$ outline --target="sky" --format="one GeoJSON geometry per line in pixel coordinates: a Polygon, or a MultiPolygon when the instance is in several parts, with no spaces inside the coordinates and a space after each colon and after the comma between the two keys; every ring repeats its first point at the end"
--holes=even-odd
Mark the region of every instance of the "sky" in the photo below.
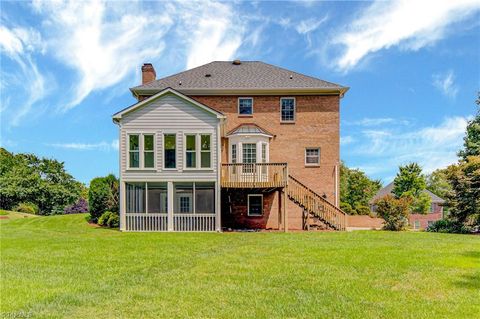
{"type": "Polygon", "coordinates": [[[87,183],[94,177],[118,172],[118,128],[111,120],[112,114],[136,101],[128,89],[141,83],[140,67],[145,62],[153,63],[159,78],[216,60],[259,60],[350,87],[341,104],[341,159],[350,167],[362,169],[372,178],[380,179],[386,184],[394,178],[399,166],[413,161],[419,163],[427,173],[455,162],[457,151],[461,148],[466,124],[476,111],[475,100],[480,87],[480,0],[437,1],[325,2],[308,1],[294,2],[225,2],[207,1],[197,2],[55,1],[11,2],[1,0],[0,7],[0,145],[11,152],[31,153],[63,161],[67,170],[78,180],[87,183]]]}

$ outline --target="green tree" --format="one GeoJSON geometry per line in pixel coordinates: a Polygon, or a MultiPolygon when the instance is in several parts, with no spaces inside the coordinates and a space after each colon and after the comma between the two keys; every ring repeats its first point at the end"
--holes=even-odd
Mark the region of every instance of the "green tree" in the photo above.
{"type": "Polygon", "coordinates": [[[370,213],[369,206],[369,202],[381,187],[381,182],[378,180],[372,180],[363,172],[358,169],[351,169],[347,167],[341,162],[340,171],[340,196],[341,208],[348,214],[354,214],[365,215],[370,213]]]}
{"type": "Polygon", "coordinates": [[[468,123],[466,130],[466,134],[464,138],[464,148],[459,151],[458,155],[464,160],[466,160],[468,156],[480,156],[480,92],[478,92],[478,96],[476,102],[478,108],[476,116],[468,123]]]}
{"type": "Polygon", "coordinates": [[[119,183],[117,178],[112,174],[105,177],[99,177],[95,178],[90,182],[89,191],[89,200],[90,216],[90,220],[96,223],[102,214],[108,211],[118,214],[119,208],[118,204],[119,194],[119,183]]]}
{"type": "Polygon", "coordinates": [[[406,229],[408,225],[408,219],[410,208],[412,204],[410,197],[405,197],[397,198],[391,195],[386,195],[385,197],[377,199],[374,204],[376,205],[376,211],[377,215],[385,220],[384,227],[385,230],[401,231],[406,229]]]}
{"type": "Polygon", "coordinates": [[[428,211],[431,204],[431,200],[429,196],[423,193],[426,187],[426,181],[421,168],[417,163],[411,163],[404,166],[400,166],[397,175],[394,180],[394,186],[391,192],[398,198],[410,198],[410,212],[415,213],[426,214],[428,211]]]}
{"type": "Polygon", "coordinates": [[[44,158],[40,158],[32,154],[13,154],[0,147],[0,208],[9,209],[20,203],[32,203],[38,206],[40,214],[47,215],[58,212],[61,213],[64,207],[73,203],[79,198],[81,189],[81,184],[65,171],[64,164],[53,159],[44,158]]]}
{"type": "Polygon", "coordinates": [[[452,191],[452,188],[447,177],[447,169],[437,169],[431,173],[426,176],[426,188],[438,196],[444,199],[446,198],[448,194],[452,191]]]}

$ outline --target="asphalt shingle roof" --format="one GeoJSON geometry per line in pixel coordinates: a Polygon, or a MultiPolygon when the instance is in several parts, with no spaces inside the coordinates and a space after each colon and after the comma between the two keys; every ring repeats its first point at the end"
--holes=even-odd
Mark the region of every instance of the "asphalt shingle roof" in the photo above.
{"type": "MultiPolygon", "coordinates": [[[[370,202],[372,203],[376,200],[385,196],[389,194],[392,194],[393,186],[394,188],[394,183],[392,182],[386,186],[378,191],[375,196],[374,196],[370,202]]],[[[430,196],[432,202],[435,203],[443,203],[446,201],[430,191],[426,189],[423,191],[428,195],[430,196]]]]}
{"type": "Polygon", "coordinates": [[[233,64],[232,61],[216,61],[163,78],[151,82],[144,85],[133,87],[131,91],[163,89],[169,87],[177,90],[188,89],[319,89],[346,90],[347,88],[340,85],[298,73],[259,61],[243,61],[238,65],[233,64]]]}

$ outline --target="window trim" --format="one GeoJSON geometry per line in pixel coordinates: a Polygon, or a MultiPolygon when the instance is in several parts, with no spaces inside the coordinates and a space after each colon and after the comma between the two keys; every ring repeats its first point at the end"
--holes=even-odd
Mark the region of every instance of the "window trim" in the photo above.
{"type": "Polygon", "coordinates": [[[247,197],[247,215],[250,217],[260,217],[264,216],[263,205],[263,194],[248,194],[247,197]],[[250,211],[250,197],[261,197],[261,214],[259,215],[255,214],[251,214],[250,211]]]}
{"type": "Polygon", "coordinates": [[[238,97],[237,102],[237,113],[239,117],[253,117],[254,111],[254,101],[253,97],[238,97]],[[251,100],[252,104],[251,109],[251,114],[241,114],[240,111],[240,100],[243,99],[247,99],[251,100]]]}
{"type": "Polygon", "coordinates": [[[295,97],[281,97],[280,100],[280,123],[295,123],[296,121],[296,101],[295,97]],[[283,120],[282,115],[282,100],[284,100],[285,99],[293,99],[294,105],[293,109],[294,115],[293,120],[283,120]]]}
{"type": "MultiPolygon", "coordinates": [[[[184,158],[183,165],[183,170],[192,171],[199,171],[212,170],[214,169],[213,160],[213,133],[196,132],[196,133],[189,132],[183,134],[184,137],[183,142],[183,154],[184,158]],[[201,167],[201,156],[202,152],[201,148],[201,139],[202,135],[208,135],[210,138],[210,149],[208,152],[210,153],[210,167],[201,167]],[[195,136],[196,149],[195,150],[195,155],[196,167],[187,167],[186,155],[187,153],[187,138],[186,140],[187,135],[195,136]]],[[[207,151],[203,151],[203,152],[207,152],[207,151]]]]}
{"type": "Polygon", "coordinates": [[[162,169],[165,170],[169,170],[173,171],[178,170],[178,135],[177,133],[163,132],[162,135],[162,169]],[[175,137],[175,167],[173,168],[168,168],[165,166],[166,162],[165,155],[165,135],[174,135],[175,137]]]}
{"type": "MultiPolygon", "coordinates": [[[[151,171],[157,169],[157,140],[155,132],[127,132],[126,135],[127,142],[126,145],[126,153],[127,161],[126,159],[127,165],[126,170],[136,170],[151,171]],[[137,135],[139,138],[139,151],[138,149],[139,157],[139,167],[130,167],[130,136],[137,135]],[[153,167],[145,167],[145,159],[144,138],[145,135],[153,135],[153,167]]],[[[150,150],[146,152],[151,152],[150,150]]]]}
{"type": "Polygon", "coordinates": [[[312,167],[319,167],[321,162],[321,147],[306,147],[304,152],[304,156],[305,166],[312,167]],[[316,163],[307,163],[307,150],[312,150],[314,149],[318,150],[318,162],[316,163]]]}

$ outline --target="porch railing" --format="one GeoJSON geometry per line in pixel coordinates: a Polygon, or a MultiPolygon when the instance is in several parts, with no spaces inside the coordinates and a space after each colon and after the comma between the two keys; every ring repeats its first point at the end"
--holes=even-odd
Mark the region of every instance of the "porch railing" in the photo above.
{"type": "Polygon", "coordinates": [[[267,188],[286,187],[288,176],[287,163],[242,163],[234,164],[230,163],[228,164],[222,164],[221,173],[221,186],[227,188],[267,188]]]}
{"type": "Polygon", "coordinates": [[[151,213],[147,214],[143,213],[126,213],[126,231],[167,231],[167,214],[163,214],[151,213]]]}
{"type": "Polygon", "coordinates": [[[216,222],[216,218],[215,214],[187,214],[179,213],[174,215],[174,231],[215,231],[216,222]]]}

